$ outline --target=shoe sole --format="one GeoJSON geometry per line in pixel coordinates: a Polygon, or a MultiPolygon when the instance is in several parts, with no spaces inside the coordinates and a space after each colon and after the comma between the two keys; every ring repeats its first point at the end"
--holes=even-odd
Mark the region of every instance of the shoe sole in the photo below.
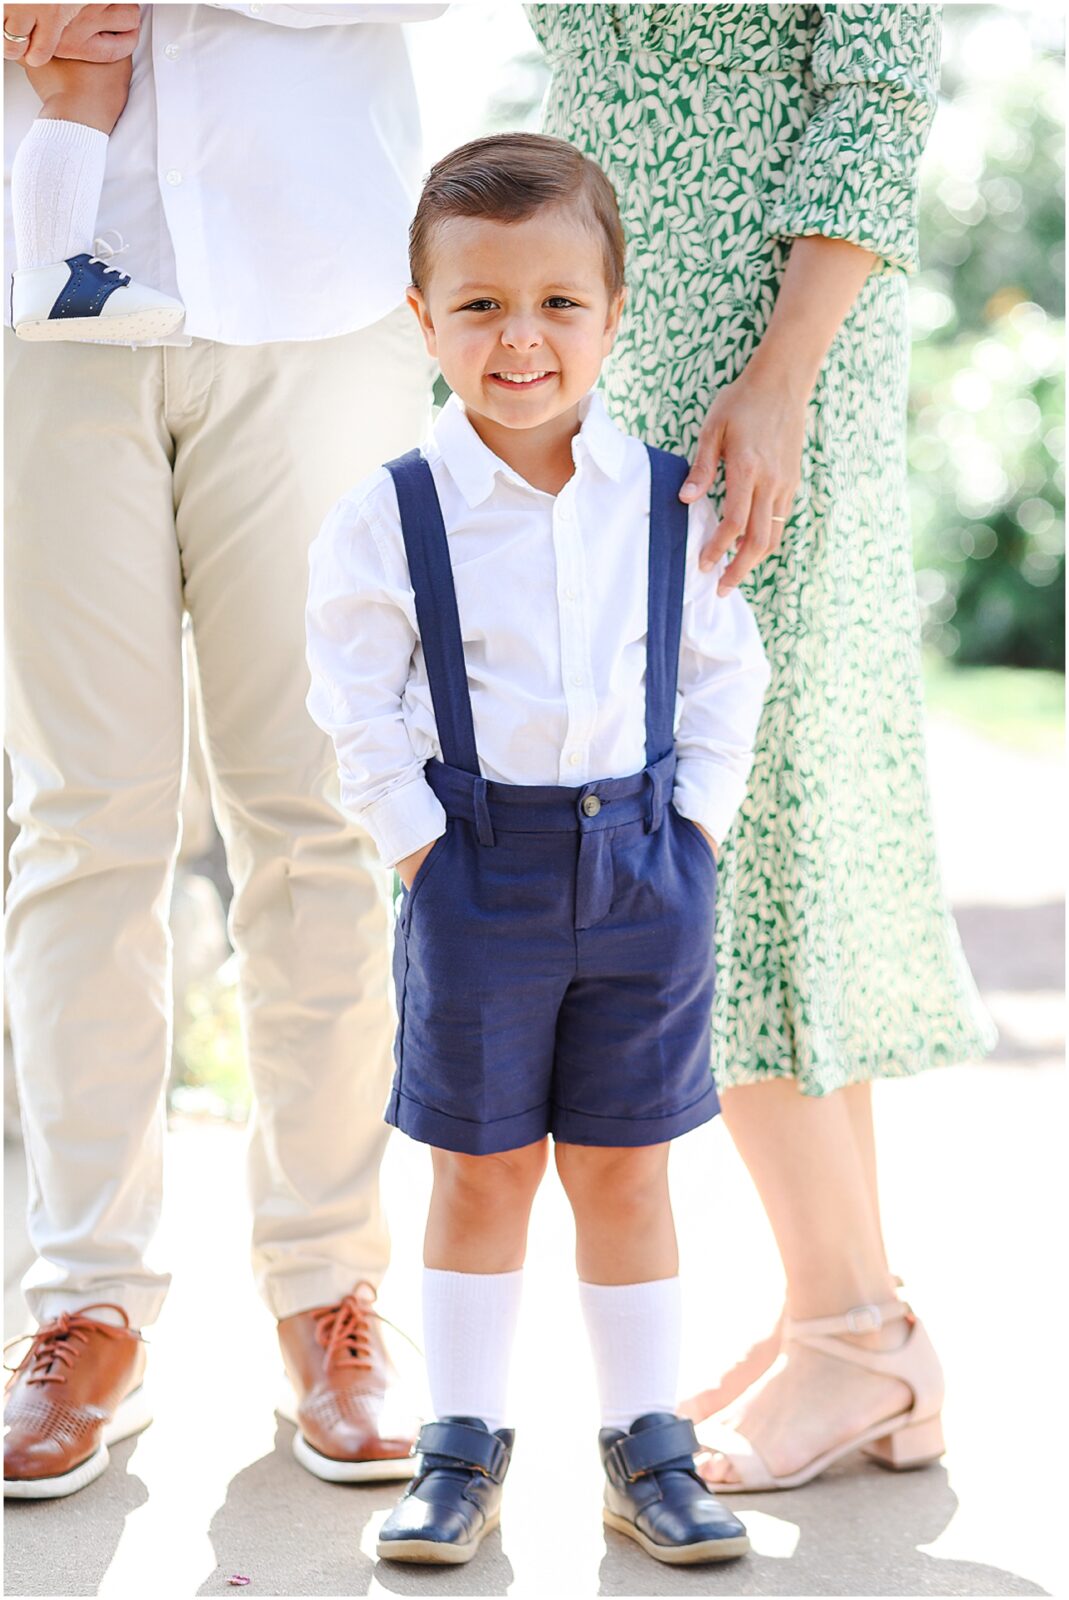
{"type": "Polygon", "coordinates": [[[451,1544],[425,1539],[397,1540],[380,1540],[377,1544],[377,1555],[379,1559],[425,1565],[459,1565],[468,1563],[477,1552],[481,1543],[486,1536],[499,1526],[501,1514],[495,1513],[486,1521],[476,1538],[463,1545],[451,1544]]]}
{"type": "Polygon", "coordinates": [[[313,1448],[298,1430],[295,1434],[292,1448],[297,1461],[308,1471],[321,1480],[337,1483],[367,1483],[404,1481],[414,1476],[416,1465],[415,1456],[374,1458],[365,1460],[339,1460],[327,1457],[313,1448]]]}
{"type": "Polygon", "coordinates": [[[177,330],[184,319],[184,310],[163,309],[103,317],[61,319],[53,318],[21,322],[15,327],[16,337],[33,342],[86,341],[90,342],[127,343],[133,340],[163,337],[177,330]]]}
{"type": "Polygon", "coordinates": [[[153,1420],[151,1406],[143,1386],[132,1392],[121,1402],[112,1420],[105,1429],[101,1445],[94,1455],[66,1473],[55,1477],[35,1479],[4,1479],[4,1498],[40,1500],[65,1497],[85,1487],[104,1473],[109,1463],[109,1446],[143,1431],[153,1420]]]}
{"type": "Polygon", "coordinates": [[[603,1521],[607,1526],[637,1542],[646,1553],[663,1564],[676,1565],[693,1565],[735,1559],[750,1553],[750,1542],[746,1534],[730,1538],[713,1539],[678,1547],[665,1546],[654,1543],[634,1524],[604,1508],[603,1521]]]}

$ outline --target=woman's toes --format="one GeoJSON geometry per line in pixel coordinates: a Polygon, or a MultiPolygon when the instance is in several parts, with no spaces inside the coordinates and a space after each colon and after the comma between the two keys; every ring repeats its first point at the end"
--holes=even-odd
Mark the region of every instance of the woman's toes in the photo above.
{"type": "Polygon", "coordinates": [[[712,1484],[723,1484],[738,1481],[728,1459],[718,1452],[704,1451],[696,1457],[696,1468],[703,1480],[712,1484]]]}

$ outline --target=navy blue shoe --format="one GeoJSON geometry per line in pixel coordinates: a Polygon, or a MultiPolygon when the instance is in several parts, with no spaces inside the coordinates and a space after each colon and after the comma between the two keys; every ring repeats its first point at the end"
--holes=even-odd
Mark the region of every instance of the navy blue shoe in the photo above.
{"type": "Polygon", "coordinates": [[[164,337],[177,330],[186,315],[182,304],[170,296],[136,282],[103,259],[83,252],[63,261],[12,273],[11,320],[17,337],[34,341],[85,341],[111,343],[131,343],[164,337]]]}
{"type": "Polygon", "coordinates": [[[414,1448],[420,1457],[417,1472],[405,1494],[382,1525],[376,1552],[381,1559],[432,1564],[464,1564],[472,1559],[484,1537],[499,1524],[502,1486],[511,1458],[514,1432],[505,1428],[493,1434],[477,1417],[449,1417],[424,1425],[414,1448]]]}
{"type": "Polygon", "coordinates": [[[731,1559],[745,1555],[750,1548],[744,1524],[717,1501],[694,1467],[693,1455],[700,1447],[691,1422],[667,1413],[651,1413],[637,1419],[629,1432],[603,1428],[598,1437],[606,1479],[604,1524],[634,1540],[653,1558],[667,1564],[688,1565],[731,1559]]]}

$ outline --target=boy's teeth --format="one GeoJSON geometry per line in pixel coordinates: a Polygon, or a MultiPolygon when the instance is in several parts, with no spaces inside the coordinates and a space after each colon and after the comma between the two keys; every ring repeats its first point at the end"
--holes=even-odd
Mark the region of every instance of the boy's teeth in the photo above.
{"type": "Polygon", "coordinates": [[[495,375],[502,380],[515,383],[527,383],[535,381],[545,376],[545,372],[529,373],[517,373],[501,372],[495,375]]]}

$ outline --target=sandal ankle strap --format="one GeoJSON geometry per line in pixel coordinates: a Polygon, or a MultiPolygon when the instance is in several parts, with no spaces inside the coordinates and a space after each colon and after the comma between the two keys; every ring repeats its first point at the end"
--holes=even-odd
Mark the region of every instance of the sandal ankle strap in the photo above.
{"type": "Polygon", "coordinates": [[[899,1320],[913,1318],[911,1308],[903,1301],[896,1299],[882,1304],[865,1304],[856,1306],[839,1315],[799,1320],[784,1317],[783,1339],[801,1339],[848,1334],[854,1335],[879,1331],[886,1324],[899,1320]]]}

